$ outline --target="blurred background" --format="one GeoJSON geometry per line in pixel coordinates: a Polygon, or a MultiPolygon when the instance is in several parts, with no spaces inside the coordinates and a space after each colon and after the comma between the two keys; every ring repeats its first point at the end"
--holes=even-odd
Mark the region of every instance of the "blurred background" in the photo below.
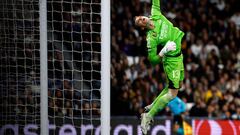
{"type": "MultiPolygon", "coordinates": [[[[185,76],[182,86],[177,96],[186,103],[186,110],[182,115],[184,119],[183,127],[185,135],[207,135],[214,134],[219,135],[227,134],[231,135],[236,134],[240,134],[238,127],[240,124],[240,31],[240,0],[161,0],[161,12],[177,27],[184,31],[185,35],[182,41],[182,52],[184,56],[185,76]]],[[[152,103],[152,102],[166,85],[166,78],[161,64],[154,67],[149,62],[147,58],[146,39],[146,31],[139,28],[134,25],[134,17],[139,15],[150,16],[151,10],[151,0],[135,0],[127,1],[111,0],[111,97],[111,112],[112,118],[115,117],[125,118],[127,116],[135,117],[135,119],[125,121],[134,121],[140,123],[140,114],[144,112],[144,107],[152,103]]],[[[159,124],[164,126],[158,134],[175,134],[173,126],[174,125],[173,114],[168,106],[165,109],[158,113],[155,122],[150,131],[153,135],[159,124]],[[168,125],[169,119],[172,123],[168,125]]]]}
{"type": "MultiPolygon", "coordinates": [[[[182,51],[184,56],[185,72],[185,78],[178,95],[187,105],[186,117],[196,117],[226,119],[239,119],[240,113],[240,1],[236,0],[168,0],[161,0],[161,11],[173,24],[185,32],[185,36],[182,42],[182,51]]],[[[145,32],[134,25],[134,17],[140,15],[150,16],[151,4],[151,0],[136,0],[126,1],[112,0],[111,11],[111,90],[111,116],[138,116],[144,111],[143,108],[151,103],[166,85],[165,80],[165,75],[162,66],[158,65],[154,67],[150,65],[146,57],[147,53],[146,48],[146,39],[145,32]]],[[[160,112],[158,116],[170,116],[171,113],[167,107],[166,109],[160,112]]]]}

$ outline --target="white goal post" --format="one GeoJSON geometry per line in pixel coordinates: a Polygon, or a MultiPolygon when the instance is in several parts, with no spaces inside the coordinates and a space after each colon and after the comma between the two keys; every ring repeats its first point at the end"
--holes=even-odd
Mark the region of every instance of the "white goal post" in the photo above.
{"type": "Polygon", "coordinates": [[[101,77],[102,82],[102,86],[101,103],[101,118],[102,132],[101,130],[102,135],[110,135],[110,84],[110,64],[111,66],[110,59],[110,25],[111,27],[110,20],[110,10],[111,12],[110,5],[110,0],[102,0],[101,5],[102,5],[101,12],[102,19],[101,19],[102,47],[101,63],[102,79],[101,77]]]}
{"type": "Polygon", "coordinates": [[[47,59],[48,54],[47,45],[48,47],[47,31],[47,0],[40,0],[39,3],[39,22],[40,28],[39,26],[40,36],[40,134],[43,135],[49,135],[49,131],[48,127],[49,123],[48,118],[48,65],[48,57],[47,59]]]}

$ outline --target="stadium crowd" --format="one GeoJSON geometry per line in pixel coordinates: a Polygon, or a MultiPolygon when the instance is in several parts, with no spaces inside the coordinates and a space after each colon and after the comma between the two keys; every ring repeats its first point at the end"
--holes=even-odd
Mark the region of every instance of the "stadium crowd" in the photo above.
{"type": "MultiPolygon", "coordinates": [[[[172,21],[175,26],[177,26],[185,32],[185,36],[182,42],[185,67],[185,78],[178,96],[187,103],[187,111],[185,115],[191,117],[203,117],[229,119],[240,119],[240,27],[240,1],[236,0],[183,0],[161,0],[161,10],[163,14],[172,21]]],[[[111,113],[113,116],[120,115],[139,115],[144,111],[143,108],[152,102],[165,86],[165,75],[161,65],[151,66],[146,57],[147,52],[146,50],[145,31],[134,26],[134,17],[138,15],[144,15],[149,16],[151,8],[151,0],[136,0],[126,1],[112,0],[111,11],[111,87],[111,113]]],[[[170,114],[167,108],[159,113],[160,116],[165,116],[170,114]]]]}

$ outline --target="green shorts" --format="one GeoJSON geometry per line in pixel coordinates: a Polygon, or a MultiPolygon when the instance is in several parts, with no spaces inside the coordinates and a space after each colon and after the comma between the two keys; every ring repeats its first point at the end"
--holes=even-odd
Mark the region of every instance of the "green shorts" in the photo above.
{"type": "Polygon", "coordinates": [[[168,85],[168,88],[175,89],[179,89],[180,87],[180,83],[183,81],[184,77],[184,68],[183,59],[183,55],[181,54],[180,56],[176,57],[172,57],[164,56],[163,59],[163,64],[164,72],[166,73],[168,85]]]}

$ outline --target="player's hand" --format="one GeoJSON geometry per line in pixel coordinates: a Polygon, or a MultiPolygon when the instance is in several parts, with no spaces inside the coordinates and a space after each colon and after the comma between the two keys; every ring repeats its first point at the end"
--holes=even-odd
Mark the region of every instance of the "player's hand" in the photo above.
{"type": "Polygon", "coordinates": [[[170,51],[175,51],[176,49],[176,43],[173,41],[168,41],[161,51],[160,51],[159,55],[162,57],[167,53],[170,51]]]}
{"type": "Polygon", "coordinates": [[[176,43],[172,41],[168,41],[166,44],[166,53],[170,51],[172,51],[176,50],[176,43]]]}

